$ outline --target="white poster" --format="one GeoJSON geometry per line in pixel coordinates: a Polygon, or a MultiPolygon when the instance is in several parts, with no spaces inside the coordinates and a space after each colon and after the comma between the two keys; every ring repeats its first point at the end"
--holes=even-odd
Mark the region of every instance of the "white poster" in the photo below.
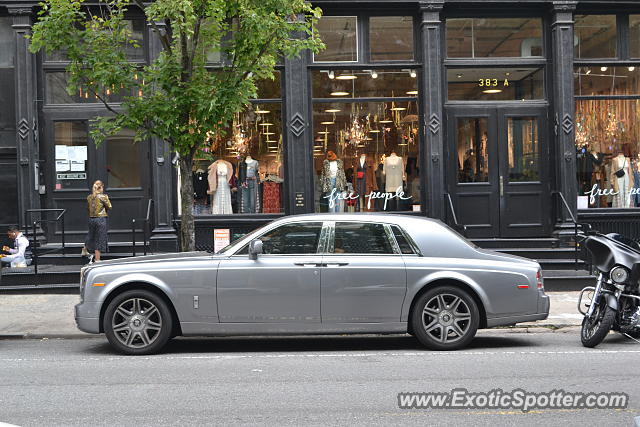
{"type": "Polygon", "coordinates": [[[76,148],[76,154],[79,160],[87,161],[87,146],[79,146],[77,147],[76,148]]]}
{"type": "Polygon", "coordinates": [[[214,253],[218,252],[222,249],[230,244],[230,229],[214,229],[214,253]]]}
{"type": "Polygon", "coordinates": [[[68,149],[69,147],[65,145],[56,145],[55,148],[55,156],[56,160],[67,160],[68,158],[68,149]]]}
{"type": "Polygon", "coordinates": [[[56,160],[56,164],[55,168],[56,172],[60,172],[69,171],[70,169],[70,164],[69,160],[56,160]]]}
{"type": "Polygon", "coordinates": [[[84,172],[85,168],[85,160],[77,161],[72,160],[70,166],[70,171],[83,172],[84,172]]]}

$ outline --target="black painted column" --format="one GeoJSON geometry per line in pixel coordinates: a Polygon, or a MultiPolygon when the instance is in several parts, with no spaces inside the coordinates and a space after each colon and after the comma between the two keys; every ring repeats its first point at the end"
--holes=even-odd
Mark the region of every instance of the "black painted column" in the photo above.
{"type": "Polygon", "coordinates": [[[444,2],[443,0],[420,1],[422,18],[421,25],[422,58],[424,65],[422,80],[422,103],[424,110],[422,131],[425,139],[422,170],[426,171],[427,185],[426,189],[427,213],[431,218],[445,219],[444,198],[445,187],[444,168],[443,104],[444,100],[443,91],[442,59],[441,48],[442,23],[440,17],[444,2]]]}
{"type": "MultiPolygon", "coordinates": [[[[553,146],[556,160],[556,190],[562,192],[570,208],[575,215],[577,208],[576,158],[575,151],[574,128],[575,103],[574,98],[573,64],[574,52],[574,26],[573,15],[577,1],[554,1],[552,19],[553,97],[553,111],[551,116],[553,120],[553,146]]],[[[558,217],[568,219],[568,213],[562,205],[558,205],[558,217]]]]}
{"type": "MultiPolygon", "coordinates": [[[[150,195],[154,202],[152,230],[150,241],[150,248],[152,252],[174,251],[178,250],[178,239],[172,223],[173,217],[174,198],[177,193],[178,189],[174,181],[174,171],[171,161],[171,154],[169,144],[158,138],[154,137],[150,139],[151,184],[150,195]]],[[[162,52],[162,45],[150,23],[148,29],[149,51],[149,60],[153,61],[162,52]]],[[[156,23],[161,32],[164,30],[164,23],[156,23]]]]}
{"type": "Polygon", "coordinates": [[[20,225],[24,227],[26,209],[36,209],[40,207],[39,184],[39,160],[36,91],[36,58],[29,50],[29,40],[25,37],[31,33],[32,19],[32,10],[30,6],[8,6],[9,12],[12,16],[15,41],[15,99],[17,167],[17,184],[19,215],[20,225]]]}
{"type": "MultiPolygon", "coordinates": [[[[285,145],[285,164],[284,189],[286,197],[286,214],[294,214],[309,213],[314,211],[314,193],[313,180],[314,168],[312,156],[312,132],[310,114],[311,95],[309,91],[307,64],[309,56],[308,52],[302,52],[299,58],[285,59],[285,105],[283,116],[284,132],[286,136],[285,145]]],[[[293,37],[304,37],[304,34],[294,34],[293,37]]]]}

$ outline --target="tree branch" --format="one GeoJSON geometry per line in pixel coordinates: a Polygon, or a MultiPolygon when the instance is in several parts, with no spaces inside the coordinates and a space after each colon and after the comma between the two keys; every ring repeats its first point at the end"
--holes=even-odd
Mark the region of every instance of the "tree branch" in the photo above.
{"type": "MultiPolygon", "coordinates": [[[[170,54],[172,54],[172,50],[170,42],[166,34],[167,33],[163,34],[160,29],[157,25],[155,21],[149,17],[148,21],[151,23],[152,27],[158,36],[164,49],[170,54]]],[[[145,6],[141,0],[133,0],[136,5],[145,13],[145,6]]]]}

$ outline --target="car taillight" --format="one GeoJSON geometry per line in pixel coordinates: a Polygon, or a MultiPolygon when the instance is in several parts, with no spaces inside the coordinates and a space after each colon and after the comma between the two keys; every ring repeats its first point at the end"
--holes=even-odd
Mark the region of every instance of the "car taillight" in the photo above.
{"type": "Polygon", "coordinates": [[[537,289],[544,290],[544,283],[542,274],[541,270],[538,270],[537,273],[536,277],[537,285],[537,289]]]}

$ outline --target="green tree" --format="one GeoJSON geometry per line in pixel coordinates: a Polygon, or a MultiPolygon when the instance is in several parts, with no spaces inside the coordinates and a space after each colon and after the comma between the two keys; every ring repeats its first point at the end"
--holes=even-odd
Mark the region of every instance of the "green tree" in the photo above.
{"type": "Polygon", "coordinates": [[[193,160],[204,148],[207,135],[223,136],[235,113],[242,112],[256,95],[256,80],[274,77],[274,67],[282,56],[293,57],[308,49],[316,52],[324,46],[313,29],[322,12],[303,0],[159,0],[149,3],[138,0],[110,0],[93,7],[86,5],[84,0],[47,0],[42,3],[38,21],[32,28],[31,51],[63,52],[69,60],[67,68],[69,94],[77,93],[81,89],[100,100],[109,112],[93,121],[91,135],[96,145],[125,128],[136,131],[135,142],[154,136],[166,141],[179,156],[181,207],[182,220],[180,234],[181,249],[186,251],[194,249],[193,190],[191,175],[193,160]],[[145,66],[129,61],[126,54],[127,48],[139,48],[126,17],[128,10],[135,7],[143,11],[147,22],[152,27],[162,46],[161,54],[145,66]],[[214,53],[219,54],[220,62],[211,68],[206,57],[214,53]],[[114,93],[126,94],[118,104],[110,101],[114,93]]]}

